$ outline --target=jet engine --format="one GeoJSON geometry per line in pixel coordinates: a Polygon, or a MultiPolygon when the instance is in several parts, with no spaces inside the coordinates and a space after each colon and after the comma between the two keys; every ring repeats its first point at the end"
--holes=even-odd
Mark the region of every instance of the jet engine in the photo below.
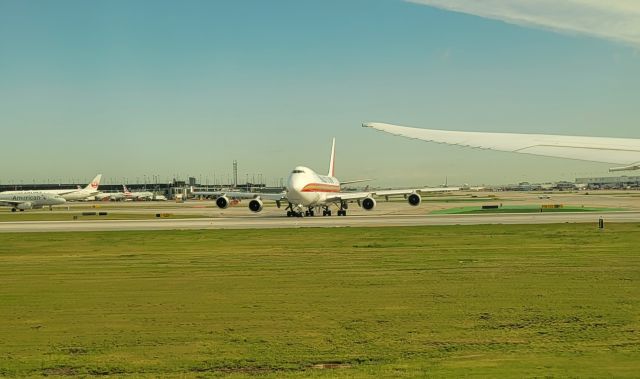
{"type": "Polygon", "coordinates": [[[250,201],[248,206],[251,211],[255,213],[262,211],[263,207],[263,202],[259,199],[254,199],[250,201]]]}
{"type": "Polygon", "coordinates": [[[221,196],[216,199],[216,205],[221,209],[225,209],[229,207],[230,202],[229,198],[225,196],[221,196]]]}
{"type": "Polygon", "coordinates": [[[15,208],[21,210],[31,209],[33,208],[33,204],[30,202],[26,202],[18,204],[17,204],[15,208]]]}
{"type": "Polygon", "coordinates": [[[363,199],[361,203],[363,209],[367,210],[371,210],[376,206],[376,202],[375,199],[368,197],[364,199],[363,199]]]}
{"type": "Polygon", "coordinates": [[[421,197],[419,194],[415,193],[411,194],[407,197],[408,203],[412,206],[418,206],[421,202],[421,197]]]}

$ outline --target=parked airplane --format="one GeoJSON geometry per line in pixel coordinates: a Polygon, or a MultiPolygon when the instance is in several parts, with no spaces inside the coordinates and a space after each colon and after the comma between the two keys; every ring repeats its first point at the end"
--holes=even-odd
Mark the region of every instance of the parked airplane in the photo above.
{"type": "Polygon", "coordinates": [[[363,181],[362,180],[341,182],[334,176],[335,148],[335,137],[333,140],[328,175],[320,175],[309,168],[302,166],[295,167],[288,178],[286,188],[284,192],[276,194],[224,191],[198,191],[191,193],[196,196],[207,196],[216,198],[216,203],[219,208],[226,209],[230,204],[232,199],[250,199],[248,206],[252,212],[260,212],[263,208],[263,200],[275,201],[279,208],[283,202],[289,205],[286,208],[288,217],[314,216],[316,211],[322,210],[322,216],[332,216],[331,206],[338,207],[337,216],[346,216],[349,203],[357,202],[364,210],[372,210],[376,205],[375,197],[403,196],[412,207],[421,204],[421,193],[432,192],[443,192],[456,190],[460,188],[434,188],[349,192],[341,192],[341,184],[346,184],[363,181]]]}
{"type": "MultiPolygon", "coordinates": [[[[83,188],[71,189],[57,189],[39,190],[36,192],[41,193],[57,195],[63,198],[67,201],[74,201],[83,200],[89,197],[99,194],[98,188],[101,180],[102,175],[98,174],[87,186],[83,188]]],[[[7,191],[2,194],[14,194],[18,195],[32,193],[35,191],[7,191]]]]}
{"type": "Polygon", "coordinates": [[[62,197],[58,195],[39,191],[22,191],[19,193],[10,193],[9,191],[0,193],[0,205],[12,207],[12,212],[16,212],[18,210],[23,211],[26,209],[37,209],[42,208],[45,206],[50,206],[63,204],[67,201],[62,197]]]}
{"type": "Polygon", "coordinates": [[[124,193],[122,192],[100,192],[100,193],[94,196],[94,200],[99,201],[118,201],[123,199],[124,197],[124,193]]]}
{"type": "Polygon", "coordinates": [[[133,192],[129,191],[125,184],[124,186],[123,184],[123,190],[124,198],[128,200],[151,200],[154,196],[152,192],[146,191],[139,191],[133,192]]]}
{"type": "Polygon", "coordinates": [[[364,123],[362,126],[400,136],[432,142],[484,149],[581,160],[616,164],[622,166],[610,168],[610,171],[640,170],[640,139],[553,135],[531,134],[472,132],[436,130],[407,127],[382,123],[364,123]]]}

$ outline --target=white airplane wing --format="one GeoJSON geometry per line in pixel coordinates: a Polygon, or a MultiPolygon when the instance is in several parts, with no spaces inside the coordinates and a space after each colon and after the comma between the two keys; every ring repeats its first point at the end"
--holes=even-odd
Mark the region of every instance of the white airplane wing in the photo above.
{"type": "Polygon", "coordinates": [[[17,206],[20,204],[26,202],[24,201],[16,201],[4,200],[0,200],[0,205],[5,206],[17,206]]]}
{"type": "Polygon", "coordinates": [[[458,187],[431,187],[429,188],[424,188],[408,190],[391,190],[373,191],[372,194],[376,196],[385,196],[404,195],[417,192],[422,193],[445,192],[458,191],[461,189],[458,187]]]}
{"type": "Polygon", "coordinates": [[[400,136],[432,142],[476,148],[572,159],[616,164],[623,166],[610,169],[612,171],[640,169],[640,139],[574,136],[531,134],[501,133],[450,131],[407,127],[382,123],[366,123],[361,126],[400,136]]]}
{"type": "Polygon", "coordinates": [[[265,200],[276,201],[280,201],[286,199],[285,193],[258,193],[238,191],[193,191],[191,195],[200,196],[209,196],[215,198],[225,196],[231,199],[254,199],[259,198],[265,200]]]}
{"type": "Polygon", "coordinates": [[[372,197],[384,197],[386,198],[396,196],[407,196],[413,194],[417,194],[437,192],[448,192],[461,190],[457,187],[451,187],[437,188],[408,189],[387,190],[356,192],[343,192],[337,193],[329,198],[327,198],[327,202],[354,201],[372,197]]]}

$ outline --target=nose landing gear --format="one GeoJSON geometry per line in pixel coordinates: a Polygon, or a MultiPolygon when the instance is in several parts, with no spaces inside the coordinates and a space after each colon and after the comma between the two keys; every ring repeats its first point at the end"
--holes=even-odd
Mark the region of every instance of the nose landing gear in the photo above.
{"type": "Polygon", "coordinates": [[[300,208],[298,207],[294,208],[293,204],[289,203],[289,204],[286,209],[287,211],[287,217],[303,217],[303,214],[301,210],[297,210],[300,208]]]}

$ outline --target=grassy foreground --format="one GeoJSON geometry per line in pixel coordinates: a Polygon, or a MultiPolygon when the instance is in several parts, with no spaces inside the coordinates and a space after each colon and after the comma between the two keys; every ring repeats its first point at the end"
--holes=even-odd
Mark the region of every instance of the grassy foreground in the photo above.
{"type": "Polygon", "coordinates": [[[499,213],[551,213],[574,212],[592,212],[623,211],[626,209],[618,208],[588,207],[580,206],[564,206],[561,208],[542,208],[541,205],[508,205],[497,208],[491,209],[484,209],[480,206],[475,206],[451,208],[432,211],[431,214],[476,214],[499,213]]]}
{"type": "Polygon", "coordinates": [[[597,232],[594,224],[561,225],[412,227],[408,228],[326,229],[0,234],[0,376],[115,375],[121,377],[214,377],[218,376],[313,377],[617,377],[638,377],[640,360],[640,224],[609,224],[604,232],[597,232]]]}

